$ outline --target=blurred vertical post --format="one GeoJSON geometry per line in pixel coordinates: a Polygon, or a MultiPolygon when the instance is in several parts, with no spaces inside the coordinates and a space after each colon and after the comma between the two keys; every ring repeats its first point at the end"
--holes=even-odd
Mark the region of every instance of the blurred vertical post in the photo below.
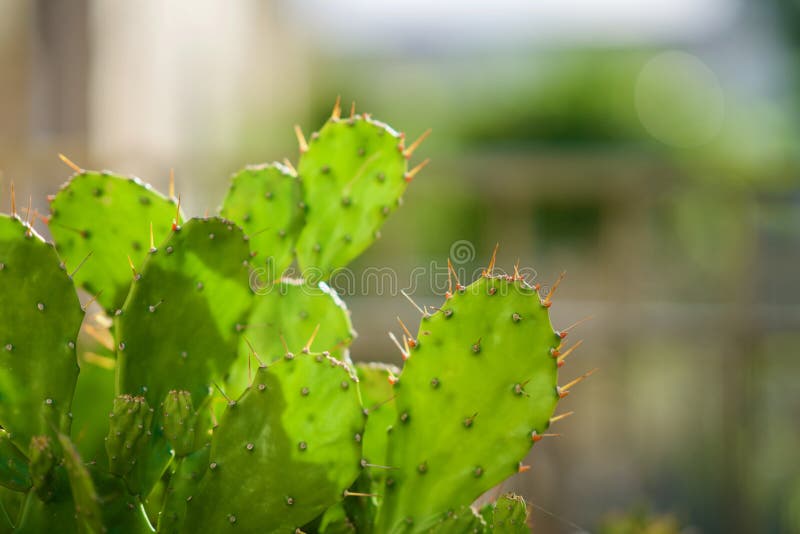
{"type": "Polygon", "coordinates": [[[30,100],[29,126],[32,140],[56,144],[61,147],[59,151],[69,151],[78,161],[85,160],[88,116],[87,89],[88,85],[89,53],[88,0],[68,0],[56,2],[45,0],[35,0],[31,19],[32,29],[30,100]]]}

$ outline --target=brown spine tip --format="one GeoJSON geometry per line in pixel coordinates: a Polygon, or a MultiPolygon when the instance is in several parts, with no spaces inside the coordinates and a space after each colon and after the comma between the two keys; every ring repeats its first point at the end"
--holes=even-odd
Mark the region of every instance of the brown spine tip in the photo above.
{"type": "Polygon", "coordinates": [[[571,411],[552,417],[549,422],[552,424],[559,421],[564,419],[574,414],[574,411],[571,411]]]}
{"type": "Polygon", "coordinates": [[[84,170],[63,154],[59,153],[58,155],[60,160],[77,173],[81,173],[85,171],[84,170]]]}
{"type": "Polygon", "coordinates": [[[404,176],[405,181],[410,183],[414,178],[423,168],[429,164],[431,158],[426,158],[426,159],[406,173],[404,176]]]}
{"type": "Polygon", "coordinates": [[[563,271],[559,276],[555,283],[552,285],[543,301],[543,305],[546,307],[550,307],[551,300],[557,289],[565,277],[566,275],[566,271],[563,271]]]}
{"type": "Polygon", "coordinates": [[[300,152],[303,153],[308,150],[308,145],[306,141],[305,137],[299,125],[294,125],[294,131],[297,138],[298,143],[300,152]]]}
{"type": "Polygon", "coordinates": [[[421,144],[430,134],[432,130],[429,127],[423,134],[404,150],[403,149],[403,154],[406,159],[409,159],[421,144]]]}
{"type": "Polygon", "coordinates": [[[593,374],[598,371],[598,367],[587,372],[573,380],[563,386],[558,388],[559,394],[562,398],[568,394],[570,389],[584,380],[593,374]]]}
{"type": "Polygon", "coordinates": [[[499,248],[499,243],[496,243],[491,257],[489,263],[487,267],[484,271],[484,276],[492,276],[493,271],[495,266],[496,258],[497,253],[499,248]]]}
{"type": "Polygon", "coordinates": [[[564,361],[569,355],[583,344],[583,340],[579,340],[569,348],[558,356],[558,360],[559,364],[563,364],[564,361]]]}

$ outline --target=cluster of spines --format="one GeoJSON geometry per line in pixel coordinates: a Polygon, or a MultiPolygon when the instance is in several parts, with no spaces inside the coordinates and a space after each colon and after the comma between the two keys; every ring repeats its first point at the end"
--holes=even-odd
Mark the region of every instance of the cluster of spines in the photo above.
{"type": "MultiPolygon", "coordinates": [[[[405,133],[401,132],[399,133],[394,130],[387,124],[373,119],[370,113],[363,113],[359,115],[356,112],[355,102],[352,102],[349,117],[342,119],[341,97],[338,96],[330,116],[330,121],[336,123],[344,120],[348,125],[353,125],[357,119],[366,121],[395,136],[398,140],[397,149],[403,156],[406,160],[410,160],[414,153],[431,133],[431,129],[427,130],[408,146],[405,145],[405,133]]],[[[299,125],[295,125],[294,129],[298,144],[299,151],[301,155],[309,150],[309,145],[299,125]]],[[[430,163],[430,158],[427,158],[404,174],[403,179],[410,183],[421,170],[430,163]]],[[[312,141],[318,138],[320,132],[313,132],[310,137],[312,141]]]]}

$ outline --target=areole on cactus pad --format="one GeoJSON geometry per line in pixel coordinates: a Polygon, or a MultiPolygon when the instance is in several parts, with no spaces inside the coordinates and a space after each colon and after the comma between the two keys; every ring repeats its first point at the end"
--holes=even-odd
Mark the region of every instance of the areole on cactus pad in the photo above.
{"type": "Polygon", "coordinates": [[[338,100],[329,121],[306,139],[298,127],[299,161],[249,166],[235,174],[218,215],[184,219],[173,190],[165,197],[140,181],[105,172],[86,171],[63,157],[76,173],[52,200],[48,220],[55,247],[47,243],[15,211],[0,221],[0,532],[299,532],[312,533],[475,532],[514,533],[528,531],[527,507],[521,497],[504,496],[478,510],[473,504],[482,493],[528,467],[521,464],[532,445],[547,436],[557,403],[581,377],[559,388],[558,369],[577,344],[562,350],[566,332],[553,330],[548,313],[554,288],[545,295],[519,275],[497,275],[493,257],[481,277],[465,287],[457,279],[439,309],[423,308],[415,334],[403,325],[401,370],[384,364],[350,363],[349,348],[356,336],[345,303],[324,281],[370,247],[426,159],[409,170],[408,162],[429,132],[407,145],[404,135],[365,114],[342,115],[338,100]],[[86,291],[104,311],[84,317],[77,290],[86,291]],[[73,396],[79,430],[71,428],[73,396]],[[304,276],[290,277],[295,264],[304,276]],[[89,406],[96,397],[104,412],[89,406]]]}

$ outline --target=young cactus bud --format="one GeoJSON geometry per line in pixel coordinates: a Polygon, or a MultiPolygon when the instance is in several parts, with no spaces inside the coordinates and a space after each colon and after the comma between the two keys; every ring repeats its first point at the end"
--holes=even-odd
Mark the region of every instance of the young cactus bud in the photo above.
{"type": "Polygon", "coordinates": [[[53,497],[54,470],[56,463],[56,457],[53,451],[53,446],[49,436],[32,436],[29,449],[30,467],[30,476],[35,490],[38,496],[44,501],[48,501],[53,497]]]}
{"type": "Polygon", "coordinates": [[[180,391],[172,390],[167,395],[163,405],[163,431],[176,456],[180,457],[188,455],[196,449],[196,421],[197,417],[192,403],[191,394],[187,391],[180,391]]]}
{"type": "Polygon", "coordinates": [[[109,434],[106,439],[106,450],[109,458],[110,470],[114,475],[123,476],[130,472],[136,461],[138,455],[149,439],[151,433],[150,429],[153,416],[153,411],[142,396],[125,395],[116,396],[110,418],[109,434]]]}

